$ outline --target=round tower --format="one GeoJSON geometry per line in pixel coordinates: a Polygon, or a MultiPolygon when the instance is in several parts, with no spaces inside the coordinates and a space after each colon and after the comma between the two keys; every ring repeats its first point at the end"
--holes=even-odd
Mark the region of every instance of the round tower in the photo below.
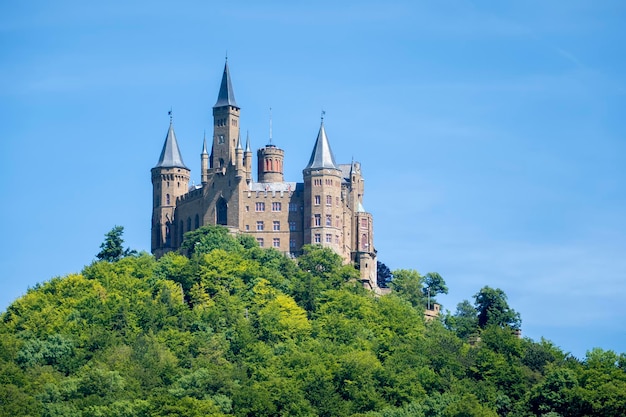
{"type": "Polygon", "coordinates": [[[316,142],[309,162],[303,171],[304,183],[304,218],[305,222],[304,233],[304,244],[315,244],[330,247],[347,261],[349,256],[342,251],[343,233],[342,224],[343,212],[341,201],[341,190],[342,172],[335,162],[322,121],[316,142]]]}
{"type": "Polygon", "coordinates": [[[153,187],[153,206],[151,251],[157,257],[161,256],[172,248],[172,238],[174,234],[174,214],[176,207],[177,199],[187,193],[190,176],[190,171],[183,162],[174,131],[171,119],[168,131],[158,163],[151,171],[151,175],[153,187]]]}
{"type": "Polygon", "coordinates": [[[264,183],[271,182],[283,182],[284,180],[283,170],[284,150],[277,148],[275,145],[269,144],[264,147],[259,149],[257,153],[258,161],[258,182],[264,183]]]}

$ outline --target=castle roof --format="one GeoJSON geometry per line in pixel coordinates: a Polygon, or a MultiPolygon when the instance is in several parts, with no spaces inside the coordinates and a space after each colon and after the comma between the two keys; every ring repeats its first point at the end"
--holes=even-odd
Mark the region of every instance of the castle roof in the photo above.
{"type": "Polygon", "coordinates": [[[259,192],[267,191],[270,192],[281,192],[298,191],[302,191],[304,183],[290,182],[284,182],[272,182],[262,183],[254,182],[249,184],[248,191],[259,192]]]}
{"type": "Polygon", "coordinates": [[[154,168],[169,168],[176,167],[188,169],[184,163],[182,157],[176,138],[174,131],[171,120],[164,145],[157,164],[154,168]]]}
{"type": "Polygon", "coordinates": [[[324,128],[323,121],[322,121],[315,145],[308,164],[304,169],[311,169],[328,168],[339,169],[336,163],[324,128]]]}
{"type": "Polygon", "coordinates": [[[227,106],[231,106],[239,108],[236,103],[233,90],[229,71],[228,62],[226,62],[225,65],[222,79],[217,101],[213,108],[227,106]]]}

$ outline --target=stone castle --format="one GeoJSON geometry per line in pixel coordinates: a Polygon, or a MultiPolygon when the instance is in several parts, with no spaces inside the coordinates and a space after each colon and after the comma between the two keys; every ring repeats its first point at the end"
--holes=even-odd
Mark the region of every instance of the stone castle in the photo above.
{"type": "Polygon", "coordinates": [[[206,225],[223,225],[234,231],[253,235],[261,247],[272,247],[291,256],[299,255],[304,244],[311,244],[329,247],[341,256],[345,262],[353,262],[360,271],[362,282],[367,288],[376,289],[376,252],[373,242],[373,218],[363,207],[364,182],[359,163],[337,164],[322,121],[308,164],[303,168],[303,182],[285,181],[283,175],[284,151],[273,144],[270,136],[270,143],[257,150],[257,181],[253,180],[253,157],[248,136],[243,148],[240,133],[240,108],[235,99],[228,66],[226,61],[216,104],[213,107],[213,136],[209,155],[205,137],[201,155],[201,185],[190,185],[190,171],[184,163],[176,138],[171,118],[169,127],[157,165],[151,171],[153,190],[153,201],[151,251],[158,257],[169,251],[179,249],[184,233],[206,225]]]}

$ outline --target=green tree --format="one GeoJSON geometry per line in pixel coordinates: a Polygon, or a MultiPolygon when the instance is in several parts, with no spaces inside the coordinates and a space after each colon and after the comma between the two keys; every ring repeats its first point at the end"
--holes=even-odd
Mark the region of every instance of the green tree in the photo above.
{"type": "Polygon", "coordinates": [[[458,303],[455,314],[451,316],[446,317],[446,325],[450,330],[454,331],[459,338],[466,339],[471,335],[477,331],[478,327],[477,311],[471,303],[467,300],[463,300],[462,302],[458,303]]]}
{"type": "Polygon", "coordinates": [[[428,304],[430,304],[426,307],[431,308],[432,303],[436,302],[435,296],[438,294],[448,294],[448,288],[445,283],[444,279],[436,272],[429,272],[423,277],[424,285],[423,290],[423,294],[427,299],[428,304]]]}
{"type": "Polygon", "coordinates": [[[474,295],[475,301],[475,307],[478,313],[478,323],[479,327],[484,328],[489,325],[494,325],[502,327],[508,326],[513,329],[520,329],[521,325],[521,318],[519,314],[509,307],[506,294],[499,288],[494,289],[488,286],[484,286],[478,293],[474,295]]]}
{"type": "Polygon", "coordinates": [[[96,256],[99,260],[103,260],[109,262],[115,262],[124,257],[137,255],[136,251],[129,248],[124,249],[123,246],[124,241],[123,241],[122,237],[124,229],[123,226],[114,226],[105,236],[105,241],[100,246],[101,250],[96,256]]]}
{"type": "Polygon", "coordinates": [[[377,285],[382,288],[387,288],[390,281],[392,280],[393,276],[390,269],[383,263],[377,260],[377,285]]]}
{"type": "Polygon", "coordinates": [[[400,269],[393,271],[393,279],[390,283],[390,287],[402,298],[410,302],[415,307],[420,306],[424,306],[424,300],[425,300],[423,291],[424,283],[424,278],[415,270],[400,269]]]}

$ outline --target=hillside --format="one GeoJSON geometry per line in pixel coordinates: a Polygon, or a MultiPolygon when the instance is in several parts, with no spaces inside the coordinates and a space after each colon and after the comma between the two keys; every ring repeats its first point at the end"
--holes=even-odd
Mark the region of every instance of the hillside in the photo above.
{"type": "Polygon", "coordinates": [[[127,252],[118,260],[93,262],[79,274],[56,278],[30,289],[26,295],[12,303],[0,317],[0,416],[366,416],[370,417],[441,416],[626,416],[626,355],[595,349],[581,362],[547,342],[516,338],[505,317],[504,323],[461,313],[438,321],[424,322],[424,308],[414,287],[421,277],[416,272],[404,271],[404,284],[390,295],[378,298],[357,284],[358,270],[341,264],[339,257],[327,249],[308,247],[297,263],[276,251],[260,249],[250,237],[232,237],[220,228],[203,228],[188,235],[183,249],[190,257],[171,252],[156,261],[151,255],[127,252]],[[479,336],[479,342],[469,345],[468,340],[479,336]]]}

